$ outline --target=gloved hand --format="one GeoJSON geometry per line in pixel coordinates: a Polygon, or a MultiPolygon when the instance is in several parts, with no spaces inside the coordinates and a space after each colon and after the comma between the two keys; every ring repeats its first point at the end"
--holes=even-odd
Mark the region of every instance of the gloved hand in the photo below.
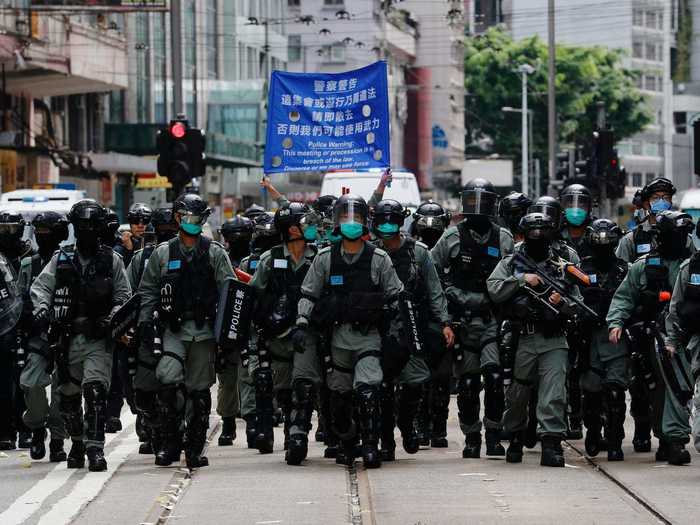
{"type": "Polygon", "coordinates": [[[303,353],[306,349],[307,333],[307,328],[303,326],[298,326],[291,332],[291,339],[293,346],[295,352],[303,353]]]}

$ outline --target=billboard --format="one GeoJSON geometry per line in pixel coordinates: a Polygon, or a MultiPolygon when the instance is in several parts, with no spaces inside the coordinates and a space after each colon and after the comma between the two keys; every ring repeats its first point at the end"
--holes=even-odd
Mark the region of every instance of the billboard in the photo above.
{"type": "Polygon", "coordinates": [[[168,9],[168,4],[167,0],[85,0],[81,1],[75,0],[31,0],[30,5],[32,9],[37,11],[48,10],[64,11],[68,10],[89,11],[164,11],[168,9]]]}

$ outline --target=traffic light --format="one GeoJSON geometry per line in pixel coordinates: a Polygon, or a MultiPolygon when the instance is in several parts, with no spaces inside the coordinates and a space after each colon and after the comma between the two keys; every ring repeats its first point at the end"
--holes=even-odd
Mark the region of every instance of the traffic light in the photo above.
{"type": "Polygon", "coordinates": [[[593,155],[595,162],[596,169],[593,175],[601,177],[612,174],[617,174],[617,154],[614,148],[614,135],[612,130],[598,130],[593,133],[593,155]]]}
{"type": "Polygon", "coordinates": [[[199,129],[189,127],[189,123],[184,116],[180,116],[170,122],[167,128],[158,131],[157,141],[158,157],[157,168],[159,175],[166,177],[173,186],[174,193],[179,194],[192,179],[203,175],[205,165],[204,160],[205,138],[204,133],[199,129]]]}
{"type": "Polygon", "coordinates": [[[556,180],[566,181],[569,177],[570,168],[569,167],[569,154],[567,150],[556,155],[556,180]]]}

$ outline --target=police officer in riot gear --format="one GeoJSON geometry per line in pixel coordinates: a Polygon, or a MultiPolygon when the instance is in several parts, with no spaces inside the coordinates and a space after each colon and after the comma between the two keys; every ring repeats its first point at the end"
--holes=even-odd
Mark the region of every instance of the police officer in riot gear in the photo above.
{"type": "Polygon", "coordinates": [[[519,227],[520,220],[527,213],[528,209],[533,203],[531,199],[523,193],[512,191],[499,202],[498,215],[502,222],[503,226],[509,229],[514,238],[515,242],[519,242],[523,240],[522,232],[519,227]]]}
{"type": "MultiPolygon", "coordinates": [[[[620,258],[630,263],[634,262],[638,258],[649,253],[655,248],[657,240],[653,232],[653,227],[656,222],[656,215],[673,207],[673,196],[676,192],[676,188],[670,180],[662,176],[651,181],[641,189],[640,213],[636,213],[635,217],[639,225],[633,230],[625,235],[619,243],[616,254],[620,258]]],[[[691,237],[689,236],[686,243],[688,249],[694,254],[695,247],[691,237]]]]}
{"type": "MultiPolygon", "coordinates": [[[[157,363],[150,348],[138,339],[138,334],[132,334],[126,350],[131,355],[129,370],[133,400],[133,405],[137,415],[136,430],[141,442],[139,454],[151,454],[159,450],[161,441],[156,399],[156,394],[159,384],[155,374],[157,363]]],[[[172,208],[156,208],[151,217],[151,225],[154,231],[144,234],[145,247],[135,252],[126,271],[132,290],[137,291],[147,264],[157,245],[166,243],[177,235],[178,225],[173,216],[172,208]]]]}
{"type": "Polygon", "coordinates": [[[100,235],[103,230],[107,214],[105,209],[93,199],[83,199],[71,208],[68,218],[73,226],[76,238],[76,247],[67,247],[57,252],[31,286],[31,294],[37,328],[42,335],[50,324],[48,340],[56,361],[59,378],[60,405],[67,431],[73,441],[68,457],[68,468],[83,468],[86,452],[90,471],[104,471],[107,467],[103,452],[106,415],[106,405],[111,376],[112,357],[108,350],[108,321],[111,314],[130,297],[131,290],[125,274],[122,258],[100,243],[100,235]],[[82,406],[83,397],[85,401],[85,427],[83,427],[82,406]]]}
{"type": "MultiPolygon", "coordinates": [[[[0,342],[0,410],[0,450],[14,449],[16,445],[20,448],[29,448],[31,441],[31,432],[22,421],[22,414],[25,409],[24,400],[18,384],[17,351],[25,346],[21,339],[20,327],[16,325],[15,329],[5,334],[0,342]]],[[[16,281],[20,268],[21,260],[32,253],[30,243],[22,239],[25,226],[25,222],[20,214],[11,212],[0,212],[0,252],[12,267],[7,270],[12,274],[12,280],[16,281]]],[[[31,316],[24,315],[22,319],[31,320],[31,316]]]]}
{"type": "Polygon", "coordinates": [[[417,415],[423,389],[430,377],[430,372],[425,357],[434,346],[451,346],[454,342],[446,301],[439,278],[427,246],[399,232],[409,212],[398,201],[386,199],[378,202],[373,211],[372,227],[377,238],[376,244],[390,255],[395,270],[404,286],[404,293],[400,301],[410,305],[416,321],[401,315],[386,319],[382,335],[383,345],[382,353],[384,378],[382,384],[382,461],[391,461],[395,459],[394,427],[396,423],[401,432],[404,450],[411,455],[419,450],[419,439],[414,423],[417,415]],[[437,343],[424,348],[423,343],[437,338],[437,343]],[[413,336],[415,328],[420,339],[417,344],[413,336]],[[429,327],[429,321],[434,321],[438,327],[429,327]],[[395,404],[399,408],[395,415],[395,404]]]}
{"type": "Polygon", "coordinates": [[[321,329],[331,329],[331,347],[330,364],[332,368],[327,374],[327,382],[331,392],[331,421],[334,431],[343,443],[335,462],[348,464],[354,460],[354,447],[358,425],[361,434],[363,462],[367,468],[378,468],[381,464],[378,447],[379,435],[379,389],[383,376],[381,366],[381,340],[379,332],[385,305],[395,303],[403,288],[386,252],[363,240],[362,236],[367,234],[368,205],[362,197],[347,194],[337,199],[334,210],[335,233],[342,236],[343,240],[319,251],[310,268],[302,285],[302,296],[298,308],[297,327],[305,332],[313,322],[321,329]],[[353,402],[353,391],[357,394],[359,425],[355,422],[353,402]]]}
{"type": "MultiPolygon", "coordinates": [[[[632,362],[634,379],[630,388],[637,391],[632,400],[631,412],[635,420],[635,434],[633,442],[637,451],[646,451],[650,449],[648,412],[651,404],[651,426],[660,443],[655,459],[677,465],[690,462],[690,455],[685,448],[690,430],[686,405],[691,396],[682,388],[679,378],[689,377],[689,366],[683,352],[670,357],[663,352],[665,318],[682,263],[690,254],[687,244],[688,236],[693,230],[692,218],[686,213],[668,210],[655,213],[654,233],[656,238],[652,251],[636,260],[613,297],[606,320],[608,324],[610,343],[619,344],[624,328],[631,340],[632,362]]],[[[675,351],[676,337],[671,344],[675,351]]],[[[687,385],[688,392],[693,386],[687,385]]]]}
{"type": "Polygon", "coordinates": [[[467,183],[462,192],[462,201],[464,220],[446,231],[431,252],[443,282],[453,318],[461,324],[458,336],[461,343],[454,369],[455,376],[459,379],[458,400],[460,426],[465,436],[464,458],[479,458],[481,450],[480,394],[483,376],[485,390],[484,403],[484,421],[487,456],[501,456],[506,453],[500,443],[501,422],[504,406],[503,378],[497,342],[498,325],[486,287],[486,280],[501,259],[513,251],[513,238],[509,231],[495,223],[498,199],[492,184],[486,180],[477,178],[467,183]]]}
{"type": "Polygon", "coordinates": [[[279,231],[283,242],[262,255],[256,272],[250,284],[257,290],[258,304],[256,310],[256,323],[259,330],[259,339],[257,344],[258,364],[253,373],[256,387],[258,447],[261,452],[271,452],[273,443],[273,391],[277,396],[277,400],[285,416],[285,436],[286,462],[290,465],[298,465],[306,458],[313,403],[321,379],[320,364],[316,351],[316,335],[309,329],[296,328],[297,305],[301,297],[301,285],[316,255],[316,249],[313,244],[317,235],[318,216],[305,203],[289,202],[277,210],[274,217],[275,229],[279,231]]]}
{"type": "MultiPolygon", "coordinates": [[[[48,349],[41,341],[40,337],[34,336],[27,344],[27,363],[20,376],[20,385],[23,391],[26,408],[23,419],[28,428],[32,430],[32,444],[29,452],[33,460],[42,459],[45,455],[46,425],[50,426],[51,436],[49,447],[50,453],[49,458],[51,462],[66,461],[66,454],[63,449],[66,433],[60,410],[59,386],[56,374],[52,374],[53,366],[49,363],[48,349]],[[47,401],[46,388],[51,384],[51,400],[47,401]]],[[[64,215],[51,211],[38,213],[32,221],[34,235],[38,248],[38,253],[22,259],[19,281],[25,301],[25,310],[32,312],[30,289],[32,283],[50,261],[62,242],[68,239],[68,220],[64,215]]]]}
{"type": "Polygon", "coordinates": [[[613,295],[627,274],[628,264],[615,256],[615,250],[622,235],[621,229],[610,219],[596,219],[586,229],[586,244],[590,250],[590,255],[582,259],[581,270],[587,274],[591,282],[590,286],[580,289],[586,304],[599,315],[599,321],[584,323],[579,333],[584,340],[581,346],[585,351],[579,356],[580,378],[582,393],[582,415],[586,430],[585,446],[588,456],[595,456],[607,447],[609,461],[620,461],[625,458],[621,446],[624,435],[623,427],[626,409],[625,392],[628,386],[628,371],[626,344],[612,345],[608,339],[608,332],[605,320],[613,295]],[[603,422],[605,423],[605,438],[601,437],[603,422]]]}
{"type": "Polygon", "coordinates": [[[111,209],[107,209],[106,212],[107,213],[103,229],[100,236],[101,243],[113,249],[119,245],[120,239],[118,232],[120,225],[119,218],[115,211],[111,209]]]}
{"type": "Polygon", "coordinates": [[[224,241],[233,266],[238,267],[243,259],[250,254],[250,246],[255,226],[252,220],[242,216],[236,216],[226,221],[220,228],[219,232],[224,241]]]}
{"type": "Polygon", "coordinates": [[[249,219],[254,221],[260,216],[267,213],[263,207],[257,204],[253,204],[243,211],[243,216],[249,219]]]}
{"type": "MultiPolygon", "coordinates": [[[[527,426],[529,401],[531,396],[533,383],[539,383],[537,406],[537,418],[542,441],[541,466],[564,467],[564,461],[561,441],[566,431],[566,375],[568,356],[567,342],[564,333],[565,320],[539,301],[535,301],[529,290],[537,292],[543,281],[536,273],[531,273],[515,258],[521,251],[539,267],[559,278],[560,258],[551,247],[558,230],[551,216],[540,213],[528,213],[521,221],[520,226],[526,239],[516,247],[516,253],[501,260],[488,279],[488,291],[492,300],[502,306],[503,312],[514,323],[518,336],[513,367],[513,380],[506,392],[507,401],[503,419],[504,429],[512,435],[506,458],[506,462],[517,463],[522,462],[524,433],[527,426]]],[[[555,306],[565,299],[558,293],[552,292],[544,300],[555,306]]],[[[567,283],[566,288],[577,299],[582,299],[576,286],[567,283]]]]}
{"type": "Polygon", "coordinates": [[[323,246],[333,242],[337,242],[341,240],[340,236],[334,234],[333,209],[337,198],[333,195],[325,195],[319,197],[313,204],[313,209],[321,218],[321,223],[319,226],[318,244],[323,246]]]}
{"type": "Polygon", "coordinates": [[[115,247],[115,251],[123,257],[125,265],[128,266],[134,254],[144,246],[144,234],[148,225],[150,224],[153,211],[148,205],[141,203],[135,203],[130,208],[127,215],[127,219],[130,229],[121,235],[120,243],[115,247]]]}
{"type": "Polygon", "coordinates": [[[431,250],[448,227],[452,218],[450,212],[445,210],[441,205],[430,200],[420,204],[413,215],[413,221],[411,225],[411,233],[413,237],[422,242],[431,250]]]}
{"type": "Polygon", "coordinates": [[[581,259],[590,255],[586,241],[586,227],[591,221],[592,197],[590,191],[586,186],[579,184],[571,184],[563,189],[560,195],[560,201],[563,211],[563,227],[561,233],[562,239],[568,243],[574,248],[581,259]]]}
{"type": "Polygon", "coordinates": [[[182,444],[181,424],[186,401],[188,405],[186,420],[186,460],[188,468],[208,466],[208,459],[202,454],[205,443],[211,408],[210,388],[215,380],[214,364],[216,349],[213,327],[216,306],[225,280],[235,278],[225,247],[200,234],[210,212],[206,202],[196,194],[188,193],[178,197],[172,208],[175,219],[179,226],[178,236],[158,246],[151,255],[144,271],[139,289],[142,298],[139,320],[140,339],[155,349],[155,340],[162,338],[162,354],[157,362],[155,373],[160,385],[157,397],[162,442],[155,461],[157,465],[167,465],[179,460],[182,444]]]}

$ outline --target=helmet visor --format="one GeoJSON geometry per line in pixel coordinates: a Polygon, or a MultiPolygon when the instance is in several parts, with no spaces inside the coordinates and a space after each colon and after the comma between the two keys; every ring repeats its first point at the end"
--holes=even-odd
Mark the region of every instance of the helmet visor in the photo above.
{"type": "Polygon", "coordinates": [[[553,232],[553,229],[544,227],[536,227],[538,228],[526,229],[525,234],[526,239],[535,240],[551,240],[553,232]]]}
{"type": "Polygon", "coordinates": [[[563,196],[562,197],[562,206],[565,208],[577,208],[585,210],[590,212],[591,204],[591,200],[588,195],[580,194],[568,194],[563,196]]]}
{"type": "Polygon", "coordinates": [[[496,216],[498,196],[495,193],[484,190],[480,188],[475,189],[463,192],[462,197],[462,206],[464,214],[470,214],[492,216],[496,216]]]}
{"type": "Polygon", "coordinates": [[[338,206],[335,210],[334,217],[334,221],[336,225],[340,225],[350,223],[357,223],[366,225],[366,208],[359,203],[352,200],[347,200],[342,206],[338,206]]]}
{"type": "Polygon", "coordinates": [[[599,231],[595,231],[590,234],[589,241],[591,245],[604,246],[613,245],[617,245],[619,240],[619,236],[616,232],[599,231]]]}
{"type": "Polygon", "coordinates": [[[19,223],[0,223],[0,235],[20,235],[23,231],[23,224],[19,223]]]}
{"type": "Polygon", "coordinates": [[[207,217],[204,215],[194,214],[190,212],[180,212],[180,220],[181,224],[186,224],[203,225],[206,221],[207,217]]]}

